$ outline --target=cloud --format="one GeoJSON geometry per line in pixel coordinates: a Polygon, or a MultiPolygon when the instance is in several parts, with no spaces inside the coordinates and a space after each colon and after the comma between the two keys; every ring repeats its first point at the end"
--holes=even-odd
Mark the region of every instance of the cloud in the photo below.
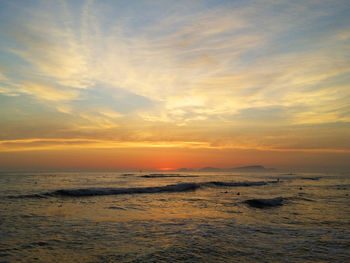
{"type": "Polygon", "coordinates": [[[91,78],[87,74],[87,66],[89,55],[86,50],[86,46],[82,44],[77,34],[70,23],[72,14],[68,14],[66,9],[54,2],[51,7],[44,2],[39,8],[29,7],[25,9],[18,8],[15,10],[27,19],[23,20],[21,16],[10,20],[11,21],[4,30],[6,39],[11,44],[5,49],[10,53],[14,54],[25,62],[20,68],[23,74],[30,78],[53,79],[58,85],[76,88],[87,88],[91,82],[91,78]],[[51,13],[56,10],[56,14],[51,13]]]}
{"type": "Polygon", "coordinates": [[[322,148],[311,146],[308,148],[303,145],[296,145],[290,146],[282,145],[280,146],[258,145],[251,143],[242,144],[217,142],[209,144],[208,142],[194,141],[125,141],[117,141],[93,139],[68,139],[54,138],[50,139],[42,138],[36,138],[32,139],[12,140],[6,140],[0,141],[0,152],[33,151],[49,150],[80,149],[101,149],[136,148],[140,149],[155,148],[163,148],[174,149],[179,148],[186,149],[217,149],[222,150],[226,149],[245,150],[252,150],[266,152],[303,152],[326,153],[350,153],[350,149],[343,147],[338,147],[322,148]]]}
{"type": "Polygon", "coordinates": [[[42,83],[26,82],[27,83],[23,83],[20,89],[21,92],[32,95],[38,98],[39,99],[51,101],[63,101],[72,100],[77,98],[79,93],[75,90],[61,88],[57,88],[47,84],[42,83]]]}
{"type": "MultiPolygon", "coordinates": [[[[104,16],[109,13],[98,3],[86,2],[78,14],[73,14],[68,3],[54,7],[58,15],[52,16],[44,15],[44,11],[50,13],[54,9],[47,6],[40,10],[31,10],[28,22],[22,25],[17,25],[9,35],[17,45],[9,49],[29,64],[26,74],[29,82],[50,82],[73,91],[78,88],[93,90],[100,90],[94,83],[99,83],[110,88],[104,90],[106,96],[114,96],[124,90],[152,101],[158,101],[157,109],[141,109],[139,116],[144,116],[146,120],[170,121],[181,124],[188,122],[188,115],[199,114],[193,119],[206,119],[210,116],[224,117],[252,107],[285,106],[297,105],[303,103],[298,97],[305,97],[305,87],[319,84],[328,78],[347,72],[349,64],[347,59],[336,55],[337,51],[315,44],[312,51],[305,49],[298,42],[299,48],[289,51],[288,38],[276,41],[279,35],[283,36],[299,30],[299,25],[310,26],[327,13],[311,4],[304,5],[281,2],[268,5],[255,4],[232,8],[229,4],[209,9],[200,8],[194,13],[184,13],[181,3],[173,7],[166,17],[151,18],[147,26],[135,26],[135,21],[116,17],[109,17],[109,26],[103,26],[104,16]],[[291,12],[271,16],[274,6],[291,12]],[[295,18],[299,18],[295,23],[291,23],[295,18]],[[289,99],[292,93],[295,100],[289,99]]],[[[325,41],[332,41],[333,45],[341,45],[337,39],[330,40],[326,34],[314,36],[325,41]]],[[[304,35],[298,39],[307,39],[304,35]]],[[[29,93],[27,88],[22,92],[29,93]]]]}
{"type": "MultiPolygon", "coordinates": [[[[319,148],[332,149],[332,146],[323,142],[326,138],[332,138],[331,133],[320,137],[310,145],[305,141],[298,143],[298,137],[306,137],[312,141],[312,129],[304,129],[295,136],[287,130],[294,130],[303,125],[323,125],[350,122],[349,101],[349,44],[347,18],[340,16],[347,1],[341,1],[333,9],[325,0],[318,3],[299,1],[238,2],[215,4],[209,8],[204,2],[177,2],[172,4],[161,2],[156,7],[148,3],[113,3],[88,1],[83,4],[70,2],[46,4],[44,0],[38,9],[31,5],[27,8],[18,7],[14,16],[1,26],[5,35],[0,42],[0,93],[4,96],[14,95],[32,98],[24,105],[15,104],[19,111],[11,110],[13,119],[23,120],[21,113],[35,111],[28,106],[37,103],[62,126],[62,130],[49,129],[48,136],[54,138],[64,136],[74,139],[106,140],[113,145],[118,141],[162,144],[161,141],[181,145],[181,141],[221,147],[276,149],[312,148],[319,141],[319,148]],[[264,130],[264,134],[253,133],[250,129],[264,130]],[[287,128],[278,130],[279,134],[274,132],[279,126],[287,128]]],[[[31,137],[40,137],[46,126],[36,130],[24,121],[22,127],[31,127],[31,137]]],[[[7,112],[9,108],[3,106],[2,111],[7,112]]],[[[346,140],[345,134],[338,137],[346,140]]],[[[5,126],[12,127],[8,121],[5,126]]]]}
{"type": "Polygon", "coordinates": [[[112,141],[104,140],[82,139],[65,139],[55,138],[51,139],[39,138],[34,139],[12,140],[0,141],[0,152],[22,151],[45,150],[56,149],[54,150],[62,149],[83,148],[92,149],[99,148],[97,149],[124,148],[184,148],[197,148],[208,147],[207,143],[203,142],[173,142],[151,141],[153,142],[141,141],[137,142],[131,141],[112,141]]]}

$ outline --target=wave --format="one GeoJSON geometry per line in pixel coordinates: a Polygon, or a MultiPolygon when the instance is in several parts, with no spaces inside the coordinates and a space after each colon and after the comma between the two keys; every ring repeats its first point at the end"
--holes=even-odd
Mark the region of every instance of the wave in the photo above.
{"type": "Polygon", "coordinates": [[[133,194],[157,193],[166,192],[181,192],[195,190],[200,187],[195,183],[181,183],[177,184],[155,187],[149,187],[127,188],[94,188],[72,189],[63,189],[54,191],[45,195],[52,196],[61,196],[78,197],[93,196],[110,195],[133,194]]]}
{"type": "Polygon", "coordinates": [[[61,189],[45,193],[39,194],[26,195],[12,196],[7,196],[10,198],[36,198],[59,197],[83,197],[102,196],[113,195],[136,194],[149,194],[153,193],[174,192],[179,192],[194,191],[202,187],[239,187],[258,186],[265,185],[269,183],[275,183],[275,181],[267,182],[262,181],[252,182],[229,182],[211,181],[213,182],[189,183],[181,183],[168,185],[164,186],[148,187],[117,188],[90,188],[68,189],[61,189]]]}
{"type": "Polygon", "coordinates": [[[306,180],[318,180],[322,177],[301,177],[301,179],[306,180]]]}
{"type": "Polygon", "coordinates": [[[283,202],[284,198],[280,197],[275,197],[277,198],[261,199],[250,199],[245,201],[245,203],[252,207],[258,208],[262,208],[279,206],[283,205],[283,202]]]}
{"type": "MultiPolygon", "coordinates": [[[[268,182],[263,181],[249,182],[229,182],[213,181],[215,182],[202,183],[203,185],[210,186],[212,185],[217,186],[237,187],[241,187],[241,186],[245,187],[252,186],[260,186],[268,184],[268,182]]],[[[274,181],[270,182],[269,183],[273,183],[274,181]]]]}
{"type": "Polygon", "coordinates": [[[47,198],[46,193],[42,194],[35,194],[19,195],[11,195],[7,196],[7,198],[12,199],[27,198],[36,198],[38,199],[47,198]]]}
{"type": "Polygon", "coordinates": [[[175,177],[199,177],[195,175],[188,175],[172,174],[150,174],[146,175],[143,175],[139,177],[148,178],[158,178],[175,177]]]}
{"type": "Polygon", "coordinates": [[[285,176],[282,177],[277,179],[280,180],[288,180],[292,181],[297,180],[311,180],[315,181],[319,180],[326,177],[322,176],[323,177],[319,176],[315,177],[317,176],[310,177],[306,176],[299,177],[301,176],[289,176],[292,175],[297,175],[295,174],[280,174],[285,176]]]}

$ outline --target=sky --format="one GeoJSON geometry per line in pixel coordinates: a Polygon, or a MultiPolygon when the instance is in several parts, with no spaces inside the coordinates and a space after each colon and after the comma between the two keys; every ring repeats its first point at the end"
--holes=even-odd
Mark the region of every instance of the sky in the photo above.
{"type": "Polygon", "coordinates": [[[350,2],[346,0],[325,1],[321,0],[211,1],[207,0],[187,1],[117,1],[112,0],[90,1],[36,1],[0,0],[0,169],[107,169],[130,168],[165,169],[185,167],[192,168],[212,166],[225,168],[257,164],[283,169],[350,169],[350,2]]]}

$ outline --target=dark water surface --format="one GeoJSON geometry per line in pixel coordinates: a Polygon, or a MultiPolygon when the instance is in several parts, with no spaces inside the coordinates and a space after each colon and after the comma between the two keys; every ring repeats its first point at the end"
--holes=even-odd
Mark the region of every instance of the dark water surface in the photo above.
{"type": "Polygon", "coordinates": [[[350,262],[350,174],[308,174],[282,175],[278,173],[232,173],[126,174],[112,172],[88,173],[0,173],[0,262],[350,262]]]}

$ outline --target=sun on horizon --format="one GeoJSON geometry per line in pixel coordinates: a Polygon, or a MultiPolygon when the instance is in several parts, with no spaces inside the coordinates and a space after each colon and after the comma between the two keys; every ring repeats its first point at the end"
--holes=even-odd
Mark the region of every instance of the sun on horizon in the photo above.
{"type": "Polygon", "coordinates": [[[349,1],[271,1],[199,1],[28,1],[16,0],[0,2],[1,30],[0,49],[0,169],[107,169],[130,168],[175,169],[183,167],[234,167],[257,163],[268,167],[287,168],[350,170],[350,147],[350,49],[349,1]]]}

